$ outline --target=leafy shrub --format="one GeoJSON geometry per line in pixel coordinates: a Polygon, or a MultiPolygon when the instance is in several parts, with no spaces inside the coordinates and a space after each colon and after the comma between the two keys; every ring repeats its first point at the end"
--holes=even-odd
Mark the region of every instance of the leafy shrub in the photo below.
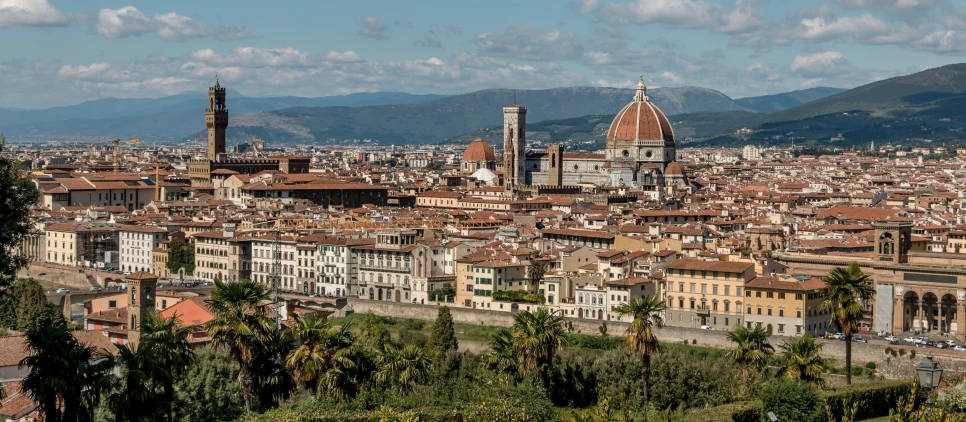
{"type": "Polygon", "coordinates": [[[938,401],[939,405],[948,411],[955,412],[962,412],[966,411],[966,382],[961,382],[941,395],[938,401]]]}
{"type": "Polygon", "coordinates": [[[910,352],[909,356],[910,360],[914,360],[916,357],[916,351],[914,350],[910,352]]]}
{"type": "Polygon", "coordinates": [[[887,354],[892,354],[896,351],[894,349],[890,347],[887,347],[884,349],[884,353],[887,354]]]}
{"type": "Polygon", "coordinates": [[[759,422],[761,410],[761,403],[756,401],[746,401],[744,402],[737,402],[698,411],[688,415],[686,419],[689,421],[706,422],[759,422]]]}
{"type": "Polygon", "coordinates": [[[739,368],[734,361],[723,356],[701,356],[700,352],[691,351],[686,348],[670,348],[652,357],[649,391],[651,402],[657,409],[677,408],[681,406],[688,408],[698,408],[718,406],[732,401],[738,398],[740,393],[739,368]]]}
{"type": "Polygon", "coordinates": [[[623,337],[608,337],[579,334],[574,334],[569,336],[568,344],[571,346],[580,348],[604,350],[611,350],[619,348],[624,344],[625,338],[623,337]]]}
{"type": "Polygon", "coordinates": [[[823,402],[817,391],[806,383],[796,380],[780,379],[766,385],[761,392],[762,407],[760,413],[760,420],[764,422],[769,421],[768,412],[773,412],[780,421],[821,422],[825,417],[823,402]]]}
{"type": "Polygon", "coordinates": [[[898,354],[900,356],[904,356],[906,354],[906,350],[904,349],[899,349],[898,354]]]}
{"type": "Polygon", "coordinates": [[[544,295],[535,293],[530,293],[524,290],[506,290],[502,291],[494,292],[492,296],[494,300],[503,301],[528,303],[541,304],[545,303],[545,299],[544,295]]]}
{"type": "Polygon", "coordinates": [[[610,405],[619,409],[640,409],[643,405],[643,388],[641,380],[641,359],[637,354],[625,348],[619,348],[603,353],[599,358],[595,360],[592,366],[592,373],[596,375],[598,397],[610,397],[610,405]]]}
{"type": "Polygon", "coordinates": [[[400,325],[405,329],[417,331],[423,330],[426,327],[427,323],[426,321],[414,319],[403,319],[400,325]]]}
{"type": "Polygon", "coordinates": [[[867,362],[865,366],[867,369],[874,371],[877,369],[877,366],[875,362],[867,362]]]}
{"type": "Polygon", "coordinates": [[[909,394],[914,390],[915,384],[905,381],[895,381],[891,382],[882,382],[871,384],[858,385],[832,390],[825,392],[825,399],[830,412],[838,419],[843,413],[842,404],[844,399],[846,403],[859,402],[856,420],[862,420],[887,416],[890,409],[894,408],[899,399],[909,394]]]}

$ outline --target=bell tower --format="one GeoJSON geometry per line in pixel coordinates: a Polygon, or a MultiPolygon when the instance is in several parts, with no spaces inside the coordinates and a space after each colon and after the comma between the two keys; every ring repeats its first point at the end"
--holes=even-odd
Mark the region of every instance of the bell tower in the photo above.
{"type": "Polygon", "coordinates": [[[158,277],[150,273],[141,271],[128,275],[125,279],[128,289],[129,301],[127,309],[128,313],[128,334],[127,343],[133,346],[138,344],[141,331],[141,325],[155,306],[155,300],[156,288],[158,277]]]}
{"type": "Polygon", "coordinates": [[[226,105],[226,92],[225,88],[221,87],[216,74],[216,82],[214,86],[209,88],[209,106],[205,111],[205,119],[208,135],[208,159],[215,162],[218,158],[218,154],[225,154],[226,135],[226,131],[228,124],[228,109],[226,105]]]}
{"type": "Polygon", "coordinates": [[[526,159],[526,107],[514,104],[503,108],[504,116],[504,177],[507,190],[512,191],[514,186],[521,186],[526,185],[525,165],[526,159]]]}
{"type": "Polygon", "coordinates": [[[875,231],[875,260],[881,262],[902,263],[906,263],[908,259],[907,255],[911,248],[911,240],[913,223],[909,222],[876,221],[871,225],[875,231]]]}

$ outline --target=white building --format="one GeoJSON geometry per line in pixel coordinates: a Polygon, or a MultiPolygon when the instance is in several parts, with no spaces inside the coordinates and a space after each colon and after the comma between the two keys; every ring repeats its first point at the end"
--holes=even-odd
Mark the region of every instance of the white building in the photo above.
{"type": "Polygon", "coordinates": [[[351,251],[346,239],[330,238],[316,242],[315,257],[315,272],[316,278],[314,286],[309,286],[309,292],[339,297],[346,296],[352,287],[351,282],[354,271],[351,251]]]}
{"type": "Polygon", "coordinates": [[[742,158],[746,160],[755,161],[762,159],[763,148],[753,145],[745,145],[742,151],[742,158]]]}
{"type": "Polygon", "coordinates": [[[167,231],[159,227],[151,226],[135,226],[119,226],[119,265],[121,271],[133,273],[138,271],[153,272],[153,257],[152,252],[162,242],[167,239],[167,231]]]}
{"type": "MultiPolygon", "coordinates": [[[[273,259],[273,253],[275,245],[274,233],[252,240],[252,280],[271,288],[271,282],[273,259]]],[[[281,236],[279,240],[280,260],[279,272],[281,283],[280,290],[290,292],[297,291],[296,275],[297,259],[296,241],[292,236],[281,236]]]]}

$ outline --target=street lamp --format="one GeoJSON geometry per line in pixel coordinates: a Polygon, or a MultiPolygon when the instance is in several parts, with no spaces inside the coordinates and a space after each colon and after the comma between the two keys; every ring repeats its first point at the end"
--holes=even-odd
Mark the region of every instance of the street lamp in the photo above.
{"type": "Polygon", "coordinates": [[[931,395],[933,390],[939,386],[943,370],[937,363],[933,361],[934,357],[930,352],[927,356],[927,360],[920,363],[916,370],[919,381],[921,387],[927,390],[927,399],[926,403],[927,411],[928,412],[932,404],[931,395]]]}

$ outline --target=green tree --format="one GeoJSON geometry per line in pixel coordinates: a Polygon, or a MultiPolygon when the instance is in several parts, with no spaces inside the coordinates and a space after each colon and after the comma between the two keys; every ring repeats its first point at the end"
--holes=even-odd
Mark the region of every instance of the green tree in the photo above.
{"type": "Polygon", "coordinates": [[[266,348],[275,327],[274,322],[266,315],[266,309],[261,302],[269,300],[269,295],[263,286],[248,280],[225,283],[217,280],[210,299],[204,301],[212,311],[213,318],[204,324],[204,329],[211,337],[213,347],[226,347],[231,355],[239,364],[239,382],[243,395],[246,411],[250,411],[254,396],[254,388],[251,371],[252,360],[258,353],[266,348]]]}
{"type": "Polygon", "coordinates": [[[641,379],[643,387],[645,405],[648,399],[647,385],[649,380],[651,355],[660,351],[660,346],[654,329],[664,326],[663,315],[665,307],[664,301],[655,296],[641,296],[633,299],[628,303],[623,304],[616,308],[621,317],[629,315],[633,318],[627,330],[627,336],[626,343],[629,348],[639,354],[641,359],[641,379]]]}
{"type": "Polygon", "coordinates": [[[308,388],[316,392],[319,386],[327,386],[339,391],[340,381],[346,381],[342,377],[356,367],[355,345],[350,325],[332,326],[325,314],[314,313],[306,316],[293,315],[293,324],[283,332],[283,335],[296,341],[297,345],[287,354],[285,363],[296,383],[302,389],[308,388]]]}
{"type": "Polygon", "coordinates": [[[536,291],[545,274],[545,269],[542,263],[537,260],[538,256],[535,251],[531,257],[530,265],[527,269],[527,275],[529,283],[529,291],[536,291]]]}
{"type": "Polygon", "coordinates": [[[758,325],[753,328],[747,328],[743,326],[736,326],[727,334],[727,338],[736,344],[735,348],[728,352],[728,356],[740,364],[750,366],[760,370],[766,362],[768,356],[774,353],[774,347],[767,341],[770,334],[758,325]]]}
{"type": "MultiPolygon", "coordinates": [[[[20,291],[20,298],[17,307],[17,329],[24,327],[32,320],[36,318],[38,314],[42,313],[51,312],[58,313],[58,308],[47,300],[43,287],[35,280],[29,279],[23,281],[20,291]]],[[[18,279],[18,283],[22,282],[18,279]]]]}
{"type": "Polygon", "coordinates": [[[702,408],[713,407],[734,401],[742,398],[739,366],[733,361],[725,356],[714,354],[703,354],[692,348],[669,347],[653,358],[650,392],[650,403],[655,409],[702,408]]]}
{"type": "Polygon", "coordinates": [[[178,420],[186,422],[227,422],[237,420],[244,412],[243,393],[238,382],[239,365],[227,352],[205,347],[195,352],[193,362],[185,374],[176,381],[175,409],[178,420]]]}
{"type": "Polygon", "coordinates": [[[25,325],[25,341],[28,355],[18,364],[20,368],[30,368],[22,383],[22,388],[39,406],[39,410],[45,421],[53,422],[91,421],[101,393],[111,387],[110,372],[115,364],[106,351],[88,347],[80,343],[72,334],[63,318],[54,312],[42,312],[25,325]]]}
{"type": "Polygon", "coordinates": [[[641,359],[637,353],[627,348],[620,348],[606,352],[593,362],[591,371],[596,378],[599,397],[609,397],[611,400],[610,404],[619,409],[639,409],[644,406],[644,392],[640,378],[641,374],[641,359]]]}
{"type": "Polygon", "coordinates": [[[563,317],[557,312],[542,307],[532,312],[525,311],[514,314],[513,338],[517,354],[518,372],[524,377],[537,370],[544,374],[548,374],[553,372],[554,357],[566,341],[566,333],[563,323],[563,317]]]}
{"type": "Polygon", "coordinates": [[[175,381],[184,376],[191,364],[194,356],[187,338],[195,328],[181,325],[177,313],[167,318],[163,317],[160,313],[153,309],[149,313],[147,318],[141,325],[142,335],[140,340],[142,348],[147,348],[151,353],[152,364],[155,368],[152,380],[161,390],[160,400],[154,406],[161,408],[168,421],[174,421],[175,381]]]}
{"type": "Polygon", "coordinates": [[[780,348],[786,365],[785,372],[788,377],[808,383],[818,388],[824,387],[824,381],[821,375],[830,361],[822,356],[821,353],[824,344],[818,343],[807,333],[800,337],[795,339],[790,342],[786,341],[780,348]]]}
{"type": "Polygon", "coordinates": [[[434,301],[452,302],[455,298],[456,292],[455,288],[449,283],[444,283],[442,287],[431,292],[434,301]]]}
{"type": "Polygon", "coordinates": [[[766,385],[761,392],[762,407],[760,419],[763,422],[769,422],[768,412],[774,412],[779,421],[816,422],[824,422],[826,416],[823,405],[823,401],[816,390],[807,384],[797,380],[779,379],[766,385]]]}
{"type": "Polygon", "coordinates": [[[494,333],[490,335],[489,343],[490,347],[483,358],[489,368],[495,370],[499,376],[504,382],[509,383],[515,382],[520,378],[517,363],[516,348],[514,342],[513,331],[507,328],[500,328],[494,333]]]}
{"type": "Polygon", "coordinates": [[[850,386],[852,377],[851,371],[852,357],[852,339],[865,315],[863,303],[871,303],[875,293],[869,276],[863,273],[857,263],[852,263],[845,267],[839,267],[831,270],[823,279],[827,286],[821,290],[825,299],[821,306],[822,310],[830,313],[831,322],[845,335],[846,348],[845,359],[846,381],[850,386]]]}
{"type": "Polygon", "coordinates": [[[441,356],[447,352],[458,348],[458,341],[455,334],[454,324],[451,312],[447,306],[443,306],[439,308],[437,318],[434,323],[432,330],[432,335],[427,346],[435,356],[441,356]]]}
{"type": "Polygon", "coordinates": [[[155,381],[159,376],[161,369],[157,364],[157,354],[146,344],[138,345],[118,345],[117,363],[120,370],[120,378],[117,386],[106,398],[107,406],[114,415],[117,422],[127,421],[132,422],[147,420],[161,420],[160,414],[164,413],[162,409],[158,407],[158,403],[161,399],[161,391],[155,381]]]}
{"type": "Polygon", "coordinates": [[[0,190],[3,194],[3,201],[0,201],[0,230],[0,293],[3,293],[15,278],[17,272],[28,264],[27,258],[17,254],[19,244],[33,229],[28,216],[30,207],[36,204],[38,199],[38,194],[28,177],[22,177],[20,163],[15,159],[15,155],[6,153],[5,137],[0,133],[0,190]]]}
{"type": "Polygon", "coordinates": [[[359,330],[360,338],[364,347],[373,351],[378,351],[391,344],[392,342],[391,336],[382,319],[370,311],[366,313],[362,321],[359,325],[359,330]]]}
{"type": "Polygon", "coordinates": [[[401,391],[408,390],[418,383],[425,382],[430,372],[431,361],[423,349],[415,345],[409,344],[402,347],[389,346],[379,353],[378,358],[379,369],[375,374],[375,380],[379,383],[386,386],[394,386],[401,391]]]}
{"type": "Polygon", "coordinates": [[[169,244],[169,259],[167,263],[167,268],[171,274],[178,274],[180,269],[183,268],[186,275],[192,275],[195,268],[194,244],[179,238],[173,238],[169,244]]]}

